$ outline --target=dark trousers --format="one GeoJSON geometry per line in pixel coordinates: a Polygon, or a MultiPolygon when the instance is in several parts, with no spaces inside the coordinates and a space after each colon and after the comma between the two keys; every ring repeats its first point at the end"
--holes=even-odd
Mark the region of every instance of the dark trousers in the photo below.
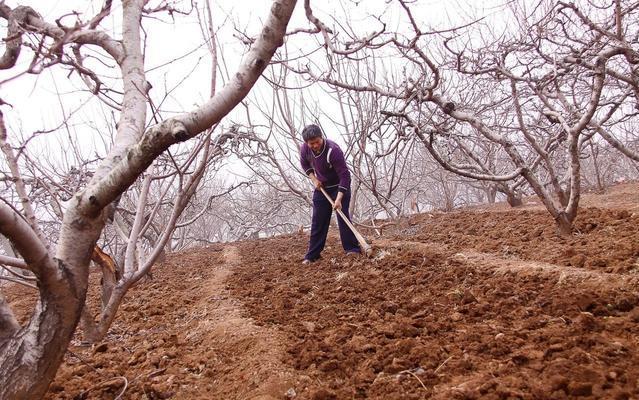
{"type": "MultiPolygon", "coordinates": [[[[313,209],[310,240],[308,250],[305,259],[312,260],[318,259],[325,245],[333,210],[331,205],[321,191],[315,190],[313,194],[313,209]]],[[[353,233],[338,214],[338,224],[342,246],[346,252],[361,252],[356,238],[353,233]]],[[[344,194],[342,201],[342,211],[350,221],[349,211],[350,197],[350,190],[344,194]]],[[[324,189],[334,201],[338,192],[338,187],[324,189]]]]}

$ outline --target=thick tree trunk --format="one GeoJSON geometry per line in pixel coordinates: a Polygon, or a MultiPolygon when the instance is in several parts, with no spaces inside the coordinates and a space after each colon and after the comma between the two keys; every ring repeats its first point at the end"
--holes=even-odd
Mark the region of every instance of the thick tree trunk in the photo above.
{"type": "Polygon", "coordinates": [[[508,204],[512,207],[518,207],[523,205],[523,203],[522,199],[520,195],[512,191],[507,193],[507,200],[508,204]]]}
{"type": "Polygon", "coordinates": [[[3,367],[0,371],[0,399],[28,400],[40,398],[45,394],[51,380],[53,379],[75,329],[77,321],[76,315],[82,307],[80,301],[74,301],[74,306],[69,308],[58,308],[56,299],[45,299],[38,303],[39,309],[43,311],[38,319],[33,318],[27,326],[21,329],[8,340],[2,343],[0,350],[0,363],[3,367]]]}
{"type": "MultiPolygon", "coordinates": [[[[102,223],[91,223],[77,216],[72,207],[66,214],[60,239],[57,257],[51,259],[44,247],[39,247],[36,242],[29,243],[27,247],[19,246],[18,250],[29,264],[35,266],[40,297],[35,310],[29,322],[0,343],[0,399],[38,399],[44,395],[60,364],[79,320],[86,296],[88,273],[88,267],[91,251],[102,227],[102,223]],[[33,247],[37,253],[29,255],[33,247]],[[69,228],[73,221],[73,228],[69,228]]],[[[15,232],[6,233],[3,229],[3,234],[16,239],[15,232]]]]}
{"type": "Polygon", "coordinates": [[[573,224],[573,220],[569,218],[569,217],[566,213],[562,212],[555,220],[558,228],[558,233],[563,236],[567,236],[572,234],[573,224]]]}
{"type": "MultiPolygon", "coordinates": [[[[125,91],[120,124],[114,145],[105,161],[101,163],[88,186],[74,196],[64,216],[54,259],[38,237],[37,230],[32,228],[8,206],[0,203],[0,233],[11,239],[17,250],[37,276],[40,299],[30,320],[25,327],[18,328],[4,300],[0,301],[0,399],[15,400],[31,400],[43,397],[61,362],[81,316],[87,292],[89,263],[93,249],[106,221],[104,210],[123,193],[156,158],[171,145],[195,136],[219,121],[244,98],[265,69],[277,48],[282,45],[287,25],[295,5],[295,0],[275,0],[265,26],[240,67],[238,72],[219,94],[195,111],[164,122],[144,131],[146,103],[144,77],[139,38],[142,0],[123,2],[123,42],[126,52],[113,51],[122,71],[125,91]]],[[[97,329],[109,326],[122,299],[131,284],[118,284],[111,293],[108,310],[97,329]]],[[[103,48],[109,52],[114,41],[108,41],[103,48]]],[[[30,27],[44,22],[34,17],[30,27]]]]}

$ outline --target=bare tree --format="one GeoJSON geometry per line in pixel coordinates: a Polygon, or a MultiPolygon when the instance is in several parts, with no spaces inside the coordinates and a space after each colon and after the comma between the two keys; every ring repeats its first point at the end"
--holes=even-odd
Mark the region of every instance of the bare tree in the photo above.
{"type": "Polygon", "coordinates": [[[621,2],[619,7],[588,5],[582,9],[573,4],[540,1],[532,11],[520,2],[511,3],[511,12],[517,24],[514,30],[499,34],[480,21],[446,30],[428,30],[417,22],[410,2],[399,0],[395,5],[404,13],[406,25],[412,28],[403,34],[379,31],[372,35],[356,37],[350,32],[340,36],[318,19],[307,1],[306,13],[325,41],[328,62],[321,65],[288,64],[290,68],[312,82],[322,82],[351,92],[372,93],[390,100],[384,114],[388,117],[402,120],[409,129],[397,130],[397,135],[409,135],[418,139],[444,169],[467,178],[490,182],[517,203],[518,192],[530,190],[535,193],[555,220],[560,232],[568,234],[577,215],[581,186],[581,158],[595,131],[631,158],[633,154],[628,145],[599,127],[606,125],[611,128],[635,116],[626,103],[636,92],[636,82],[631,77],[637,57],[635,28],[614,31],[618,21],[634,15],[637,7],[632,2],[621,2]],[[360,73],[344,78],[334,66],[367,62],[366,71],[375,70],[372,54],[401,57],[405,65],[394,77],[379,77],[369,73],[360,73]],[[339,41],[346,35],[350,40],[339,41]]]}
{"type": "MultiPolygon", "coordinates": [[[[14,67],[24,45],[21,37],[27,33],[39,38],[39,46],[34,49],[30,73],[56,65],[71,65],[77,73],[92,83],[94,92],[104,94],[100,79],[83,65],[83,48],[97,47],[109,55],[121,72],[123,90],[120,115],[114,142],[108,154],[99,164],[86,186],[74,194],[66,208],[55,249],[49,249],[41,237],[35,223],[5,203],[0,203],[0,232],[11,240],[24,262],[37,278],[39,303],[26,326],[20,327],[4,297],[0,298],[0,397],[22,399],[39,398],[44,394],[60,363],[80,317],[86,295],[90,256],[115,200],[171,145],[188,140],[217,123],[247,94],[268,64],[276,49],[281,45],[295,1],[275,0],[263,29],[230,82],[213,97],[191,112],[167,119],[145,129],[149,85],[146,79],[140,32],[143,13],[153,11],[145,9],[146,1],[125,1],[122,6],[122,40],[116,40],[100,27],[100,22],[111,12],[111,2],[107,1],[100,12],[87,20],[66,27],[59,19],[57,24],[46,21],[34,10],[24,7],[11,8],[4,4],[0,4],[0,17],[8,21],[11,28],[7,36],[10,43],[0,63],[5,70],[14,67]]],[[[141,220],[133,229],[139,230],[143,224],[141,220]]]]}

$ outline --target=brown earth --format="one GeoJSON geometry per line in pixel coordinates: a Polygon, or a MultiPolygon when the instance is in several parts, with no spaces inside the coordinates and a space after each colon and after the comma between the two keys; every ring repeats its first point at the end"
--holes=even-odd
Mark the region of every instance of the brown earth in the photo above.
{"type": "Polygon", "coordinates": [[[384,235],[399,240],[408,240],[436,244],[455,251],[472,249],[477,251],[496,254],[502,257],[512,257],[527,260],[543,261],[560,265],[580,267],[606,272],[630,273],[639,270],[639,228],[639,184],[626,184],[615,187],[608,192],[600,195],[586,194],[581,201],[582,207],[575,222],[575,233],[567,237],[558,235],[553,219],[536,199],[527,199],[525,207],[512,209],[502,203],[447,213],[430,213],[415,215],[405,219],[384,235]]]}
{"type": "MultiPolygon", "coordinates": [[[[277,330],[256,326],[252,320],[242,315],[241,302],[230,295],[225,283],[226,278],[239,261],[237,250],[234,246],[214,246],[173,254],[153,272],[153,279],[147,279],[129,292],[122,305],[108,336],[103,342],[89,347],[82,345],[78,337],[70,348],[45,399],[113,399],[120,395],[122,399],[255,399],[268,400],[277,399],[295,384],[295,372],[281,361],[285,352],[283,336],[277,330]]],[[[34,295],[15,285],[9,291],[8,297],[14,297],[13,305],[24,322],[28,307],[35,299],[34,295]]],[[[98,279],[92,279],[93,283],[93,293],[98,279]]]]}
{"type": "MultiPolygon", "coordinates": [[[[550,217],[534,204],[514,211],[495,206],[449,213],[420,214],[402,221],[374,243],[378,248],[374,260],[344,258],[336,237],[331,236],[322,260],[309,266],[299,265],[308,239],[303,234],[189,250],[172,255],[154,270],[154,278],[144,281],[129,293],[107,340],[97,346],[83,347],[76,339],[46,398],[55,399],[94,398],[153,399],[353,399],[639,399],[639,187],[626,184],[602,196],[587,195],[572,237],[558,237],[550,217]]],[[[24,318],[33,296],[15,286],[7,293],[24,318]]]]}

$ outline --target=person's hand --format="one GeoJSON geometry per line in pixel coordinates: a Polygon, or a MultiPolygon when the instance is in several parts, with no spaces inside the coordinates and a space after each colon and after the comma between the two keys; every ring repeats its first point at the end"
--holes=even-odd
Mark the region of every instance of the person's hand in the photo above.
{"type": "Polygon", "coordinates": [[[341,210],[342,208],[342,199],[343,195],[340,191],[337,196],[333,204],[333,209],[337,210],[341,210]]]}
{"type": "Polygon", "coordinates": [[[315,188],[318,190],[322,187],[322,183],[316,178],[314,174],[311,174],[310,177],[315,188]]]}
{"type": "Polygon", "coordinates": [[[342,208],[341,199],[337,200],[335,200],[333,205],[333,209],[337,210],[341,210],[342,208]]]}

